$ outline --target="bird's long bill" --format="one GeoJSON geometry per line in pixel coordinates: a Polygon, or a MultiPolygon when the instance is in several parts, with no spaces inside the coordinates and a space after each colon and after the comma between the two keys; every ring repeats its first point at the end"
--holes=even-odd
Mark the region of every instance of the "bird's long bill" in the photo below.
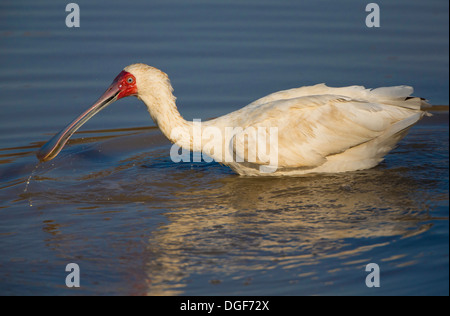
{"type": "Polygon", "coordinates": [[[36,155],[39,160],[43,162],[48,161],[56,157],[61,150],[72,135],[74,133],[87,121],[98,112],[110,104],[117,100],[120,91],[117,83],[113,82],[109,88],[105,92],[96,102],[78,117],[69,124],[40,148],[36,155]]]}

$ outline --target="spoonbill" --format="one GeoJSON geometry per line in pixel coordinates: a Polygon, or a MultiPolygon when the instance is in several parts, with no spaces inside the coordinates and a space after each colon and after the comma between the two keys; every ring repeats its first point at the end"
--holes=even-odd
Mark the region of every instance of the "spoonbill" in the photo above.
{"type": "Polygon", "coordinates": [[[100,98],[89,108],[52,138],[36,153],[39,161],[48,161],[56,157],[73,133],[90,118],[104,108],[119,99],[129,96],[136,96],[145,103],[153,120],[167,138],[176,145],[184,149],[203,152],[241,175],[299,175],[309,173],[337,173],[372,168],[381,162],[383,158],[407,133],[411,126],[418,122],[427,113],[423,109],[430,106],[423,98],[412,97],[413,88],[406,85],[368,89],[362,86],[352,86],[336,88],[320,84],[275,92],[257,100],[242,108],[229,114],[196,125],[194,121],[185,121],[177,109],[172,86],[167,75],[158,69],[138,62],[124,68],[100,98]],[[262,149],[275,153],[275,162],[262,159],[260,153],[262,149]],[[269,147],[270,137],[258,137],[262,132],[270,129],[275,129],[276,135],[269,147]],[[209,133],[203,133],[212,127],[219,134],[209,133]],[[195,140],[196,127],[200,135],[200,141],[195,140]],[[248,132],[252,128],[258,131],[252,134],[248,132]],[[267,166],[269,171],[263,171],[263,166],[267,166]],[[227,128],[233,128],[228,133],[227,128]]]}

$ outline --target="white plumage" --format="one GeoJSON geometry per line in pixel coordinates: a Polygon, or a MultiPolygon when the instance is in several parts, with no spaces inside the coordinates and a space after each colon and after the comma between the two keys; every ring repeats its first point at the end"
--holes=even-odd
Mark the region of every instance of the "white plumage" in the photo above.
{"type": "Polygon", "coordinates": [[[426,113],[421,109],[430,106],[422,98],[410,97],[414,88],[407,86],[384,87],[375,89],[367,89],[361,86],[354,86],[335,88],[321,84],[276,92],[255,101],[239,110],[212,120],[201,123],[201,142],[195,140],[196,125],[183,119],[177,109],[170,82],[167,75],[159,70],[144,64],[133,64],[124,69],[124,74],[131,74],[135,77],[137,93],[132,94],[145,101],[151,116],[166,137],[181,147],[195,151],[202,151],[223,164],[227,165],[240,175],[299,175],[309,173],[329,173],[342,172],[372,168],[382,161],[384,156],[405,136],[411,126],[420,120],[426,113]],[[259,137],[272,128],[277,129],[276,164],[261,158],[261,151],[270,152],[270,137],[259,137]],[[263,166],[270,167],[265,172],[261,172],[263,166]],[[212,128],[216,133],[208,133],[212,128]]]}
{"type": "MultiPolygon", "coordinates": [[[[340,172],[365,169],[376,166],[383,158],[406,134],[409,128],[426,113],[419,108],[425,104],[420,98],[405,99],[412,93],[412,88],[405,86],[382,88],[370,90],[360,86],[333,88],[322,84],[313,86],[278,92],[258,100],[240,110],[215,120],[214,124],[236,124],[240,126],[278,126],[278,160],[277,171],[271,175],[293,175],[317,172],[340,172]]],[[[230,167],[240,174],[258,174],[255,164],[231,164],[230,167]]]]}
{"type": "MultiPolygon", "coordinates": [[[[414,88],[407,86],[384,87],[371,90],[360,86],[337,88],[328,87],[324,84],[309,86],[276,92],[257,100],[235,112],[202,123],[202,130],[212,126],[222,131],[221,145],[223,150],[220,154],[209,153],[215,160],[227,165],[240,175],[296,175],[317,172],[341,172],[371,168],[377,165],[383,158],[406,134],[409,128],[426,113],[420,109],[429,105],[423,99],[410,97],[414,88]],[[254,157],[259,155],[248,151],[263,147],[267,147],[265,143],[251,146],[248,142],[262,140],[248,138],[246,143],[238,140],[243,138],[236,134],[226,140],[225,127],[241,127],[244,131],[250,127],[278,127],[278,158],[276,172],[261,173],[260,167],[261,163],[248,161],[247,157],[254,157]],[[230,147],[244,162],[226,162],[225,153],[230,147]]],[[[150,114],[166,136],[181,147],[199,151],[203,149],[196,147],[192,140],[192,123],[184,121],[177,111],[169,80],[166,75],[153,68],[142,64],[135,64],[124,69],[135,75],[140,92],[140,78],[145,78],[149,95],[140,93],[138,96],[147,104],[150,114]],[[186,136],[178,139],[171,137],[172,128],[180,128],[186,136]],[[164,84],[157,84],[159,91],[148,88],[158,81],[164,84]]],[[[203,144],[209,139],[202,139],[203,144]]]]}

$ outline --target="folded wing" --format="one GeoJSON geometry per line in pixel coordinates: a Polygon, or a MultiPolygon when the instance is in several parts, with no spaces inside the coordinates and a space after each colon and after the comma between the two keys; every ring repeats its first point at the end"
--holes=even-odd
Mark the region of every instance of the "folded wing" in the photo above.
{"type": "Polygon", "coordinates": [[[405,86],[386,88],[371,90],[357,86],[342,88],[330,88],[322,85],[282,91],[258,100],[246,107],[245,119],[241,121],[244,130],[235,135],[231,144],[234,153],[240,160],[257,164],[268,164],[267,156],[271,150],[277,150],[277,162],[278,168],[312,168],[324,164],[330,156],[342,153],[352,148],[379,138],[388,138],[408,128],[422,117],[424,113],[419,108],[427,103],[418,98],[408,97],[412,92],[412,88],[405,86]],[[270,131],[277,132],[277,144],[271,144],[270,131]],[[339,92],[344,94],[301,95],[301,94],[327,92],[339,92]]]}

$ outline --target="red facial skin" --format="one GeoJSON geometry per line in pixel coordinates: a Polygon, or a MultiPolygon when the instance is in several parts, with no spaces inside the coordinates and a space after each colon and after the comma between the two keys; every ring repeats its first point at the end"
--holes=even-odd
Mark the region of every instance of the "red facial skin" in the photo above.
{"type": "Polygon", "coordinates": [[[137,92],[136,79],[131,73],[124,71],[122,71],[114,80],[111,86],[117,85],[116,86],[121,92],[118,94],[117,99],[121,99],[121,98],[133,95],[137,95],[137,92]]]}

